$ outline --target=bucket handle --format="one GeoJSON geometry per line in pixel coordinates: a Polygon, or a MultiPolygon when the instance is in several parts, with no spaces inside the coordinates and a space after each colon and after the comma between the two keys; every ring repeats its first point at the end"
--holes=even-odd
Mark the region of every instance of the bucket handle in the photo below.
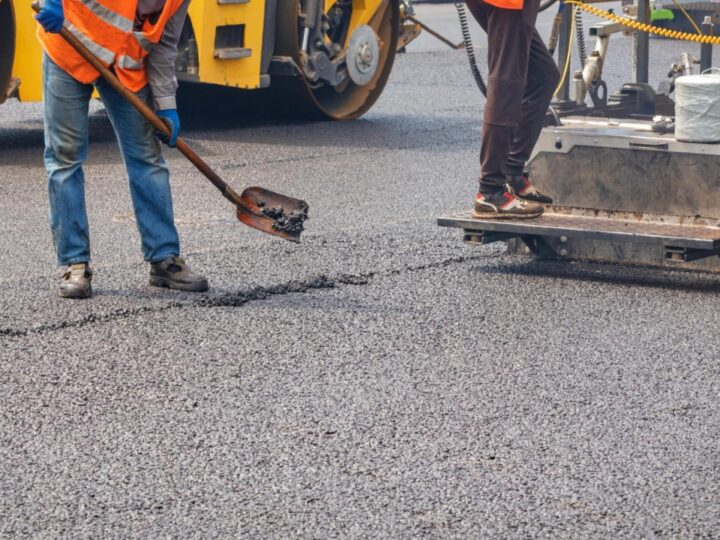
{"type": "Polygon", "coordinates": [[[710,67],[702,72],[701,75],[711,74],[715,74],[716,73],[720,74],[720,67],[710,67]]]}

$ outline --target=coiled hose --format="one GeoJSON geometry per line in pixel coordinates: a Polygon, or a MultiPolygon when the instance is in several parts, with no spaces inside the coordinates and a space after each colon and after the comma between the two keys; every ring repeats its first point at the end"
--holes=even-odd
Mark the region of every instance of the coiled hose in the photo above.
{"type": "Polygon", "coordinates": [[[487,88],[479,69],[469,28],[467,13],[464,2],[455,2],[455,6],[457,11],[463,39],[464,44],[472,74],[477,85],[483,95],[487,97],[487,88]]]}
{"type": "Polygon", "coordinates": [[[575,20],[576,36],[579,58],[582,69],[584,69],[587,61],[587,56],[582,12],[579,10],[574,10],[575,20]]]}

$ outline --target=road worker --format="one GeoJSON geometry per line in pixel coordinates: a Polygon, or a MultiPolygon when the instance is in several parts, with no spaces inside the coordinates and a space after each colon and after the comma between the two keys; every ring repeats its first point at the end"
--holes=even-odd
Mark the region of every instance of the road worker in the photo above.
{"type": "Polygon", "coordinates": [[[488,35],[488,61],[487,100],[484,113],[480,162],[481,167],[480,186],[474,205],[475,216],[483,218],[536,217],[543,213],[543,205],[553,202],[550,197],[542,193],[531,183],[525,167],[540,134],[548,107],[559,80],[560,75],[553,59],[535,28],[540,0],[467,0],[467,7],[488,35]]]}
{"type": "Polygon", "coordinates": [[[168,169],[161,153],[161,147],[150,124],[116,91],[58,34],[63,26],[104,63],[110,67],[125,86],[154,108],[170,129],[170,136],[163,141],[173,148],[180,129],[175,96],[176,90],[175,63],[178,42],[186,17],[189,0],[63,0],[46,0],[36,18],[39,23],[38,36],[44,50],[43,68],[45,146],[44,158],[49,182],[50,223],[58,264],[67,268],[60,282],[60,296],[70,298],[86,298],[92,295],[89,230],[85,202],[83,165],[88,152],[88,108],[93,88],[98,91],[116,135],[129,178],[131,195],[145,260],[150,263],[150,284],[189,291],[202,291],[208,288],[207,279],[191,270],[180,256],[179,238],[174,221],[168,169]]]}

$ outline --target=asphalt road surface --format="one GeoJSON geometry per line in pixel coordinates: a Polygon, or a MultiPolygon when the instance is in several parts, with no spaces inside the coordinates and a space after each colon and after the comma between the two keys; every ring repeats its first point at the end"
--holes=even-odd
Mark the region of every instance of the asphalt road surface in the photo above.
{"type": "MultiPolygon", "coordinates": [[[[169,152],[177,220],[188,262],[208,275],[213,289],[197,295],[148,288],[123,167],[105,117],[97,111],[91,120],[91,153],[86,171],[96,295],[81,302],[58,299],[42,157],[42,126],[38,105],[10,103],[0,107],[0,247],[3,254],[0,287],[0,531],[1,537],[301,537],[314,538],[505,537],[716,538],[720,530],[720,331],[720,276],[590,264],[545,262],[505,254],[503,246],[468,247],[456,230],[439,229],[433,221],[440,213],[469,207],[474,194],[482,103],[461,51],[449,51],[426,35],[399,58],[382,100],[362,119],[349,123],[298,123],[269,120],[186,118],[185,136],[233,186],[261,185],[308,200],[313,215],[300,246],[240,226],[230,205],[175,152],[169,152]]],[[[618,38],[606,74],[612,90],[629,77],[629,40],[618,38]]],[[[653,40],[653,77],[658,82],[685,47],[653,40]]],[[[459,40],[451,6],[418,6],[418,15],[459,40]]]]}

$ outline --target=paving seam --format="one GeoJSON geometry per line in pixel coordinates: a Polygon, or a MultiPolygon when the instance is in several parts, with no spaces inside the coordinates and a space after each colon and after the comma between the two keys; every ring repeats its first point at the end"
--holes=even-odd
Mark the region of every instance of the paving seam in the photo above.
{"type": "Polygon", "coordinates": [[[372,278],[390,276],[416,272],[479,260],[495,256],[486,254],[471,256],[459,256],[432,263],[406,267],[380,272],[372,272],[353,274],[341,274],[334,277],[323,275],[305,280],[294,280],[276,285],[264,287],[256,287],[247,291],[213,297],[204,295],[197,300],[177,301],[155,307],[141,307],[133,309],[121,309],[102,315],[92,314],[74,321],[69,321],[30,328],[0,328],[0,337],[20,338],[32,335],[39,335],[71,328],[77,328],[131,318],[138,315],[159,313],[173,309],[180,309],[200,307],[238,307],[250,302],[264,300],[270,297],[318,290],[333,289],[341,285],[357,286],[369,284],[372,278]]]}

